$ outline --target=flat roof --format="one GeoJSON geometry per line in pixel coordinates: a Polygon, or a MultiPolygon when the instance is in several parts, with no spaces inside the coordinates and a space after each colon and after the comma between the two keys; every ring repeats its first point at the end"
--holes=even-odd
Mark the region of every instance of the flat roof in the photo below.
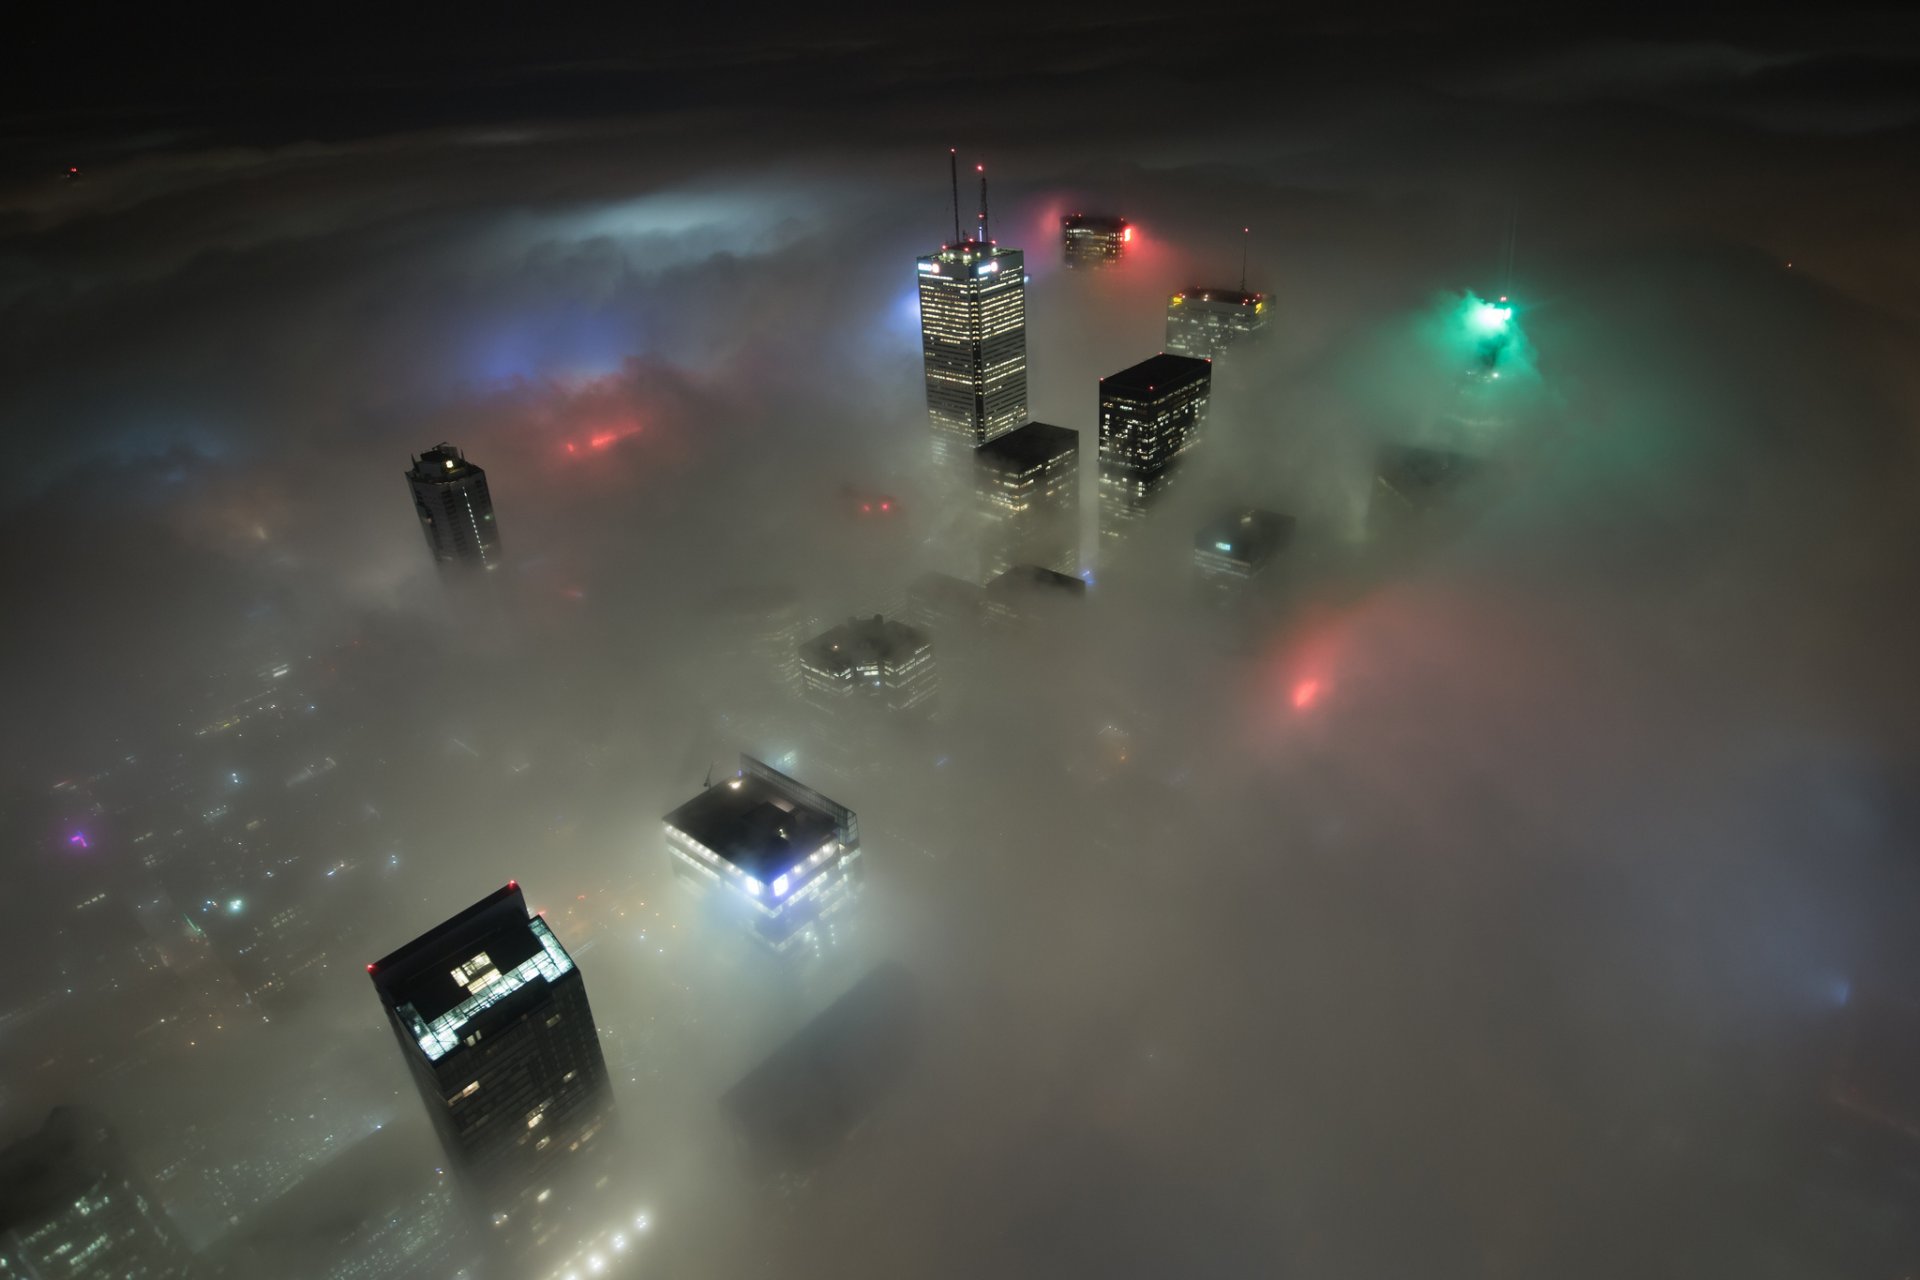
{"type": "Polygon", "coordinates": [[[873,665],[888,666],[905,662],[930,644],[930,636],[925,630],[902,621],[875,614],[851,619],[800,645],[801,658],[817,668],[841,674],[859,667],[873,665]]]}
{"type": "Polygon", "coordinates": [[[803,802],[760,777],[748,774],[717,782],[666,815],[664,821],[751,876],[766,883],[786,874],[840,832],[837,817],[803,802]]]}
{"type": "Polygon", "coordinates": [[[457,447],[444,442],[416,456],[407,474],[410,478],[426,481],[444,481],[464,478],[482,472],[480,468],[464,459],[462,452],[457,447]]]}
{"type": "Polygon", "coordinates": [[[1250,306],[1265,301],[1265,295],[1255,292],[1245,292],[1236,288],[1217,288],[1201,286],[1193,286],[1174,296],[1186,302],[1224,303],[1242,306],[1250,306]]]}
{"type": "Polygon", "coordinates": [[[1062,220],[1063,230],[1088,230],[1106,233],[1114,233],[1124,230],[1128,224],[1125,219],[1116,215],[1078,213],[1065,216],[1062,220]]]}
{"type": "Polygon", "coordinates": [[[1027,470],[1065,454],[1077,453],[1079,437],[1078,431],[1038,421],[1031,421],[1023,426],[987,442],[974,451],[979,463],[1001,469],[1027,470]]]}
{"type": "Polygon", "coordinates": [[[1387,445],[1380,448],[1376,466],[1376,477],[1400,494],[1437,491],[1466,480],[1478,467],[1477,459],[1451,451],[1416,446],[1387,445]]]}
{"type": "Polygon", "coordinates": [[[374,963],[369,971],[385,1002],[395,1008],[409,1005],[429,1024],[469,999],[469,987],[454,978],[453,971],[483,952],[502,974],[513,970],[542,951],[544,944],[531,925],[529,913],[517,881],[510,883],[374,963]]]}
{"type": "Polygon", "coordinates": [[[986,591],[995,596],[1003,596],[1009,593],[1024,591],[1050,592],[1075,597],[1083,597],[1087,591],[1087,583],[1081,578],[1034,564],[1016,564],[999,574],[987,584],[986,591]]]}
{"type": "Polygon", "coordinates": [[[1210,380],[1211,362],[1204,359],[1162,352],[1101,380],[1101,390],[1117,390],[1144,394],[1210,380]]]}
{"type": "Polygon", "coordinates": [[[1261,509],[1246,508],[1228,512],[1200,527],[1195,536],[1195,549],[1226,555],[1247,564],[1259,564],[1290,542],[1295,523],[1292,516],[1261,509]]]}

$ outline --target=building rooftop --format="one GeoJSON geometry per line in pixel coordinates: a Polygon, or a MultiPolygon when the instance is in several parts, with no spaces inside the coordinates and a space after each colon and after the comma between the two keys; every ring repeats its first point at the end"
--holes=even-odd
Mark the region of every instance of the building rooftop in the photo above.
{"type": "Polygon", "coordinates": [[[1243,306],[1254,306],[1265,301],[1265,295],[1254,292],[1247,292],[1234,288],[1220,288],[1200,286],[1193,286],[1174,296],[1174,300],[1185,303],[1203,302],[1217,304],[1229,304],[1243,306]]]}
{"type": "Polygon", "coordinates": [[[573,968],[572,961],[539,916],[530,916],[516,880],[510,883],[368,967],[383,1001],[413,1027],[417,1041],[430,1059],[439,1059],[458,1042],[460,1029],[490,1006],[539,977],[551,982],[573,968]]]}
{"type": "Polygon", "coordinates": [[[1285,547],[1291,538],[1296,521],[1289,515],[1258,509],[1239,509],[1225,514],[1201,527],[1195,535],[1195,549],[1219,554],[1248,565],[1260,564],[1285,547]]]}
{"type": "Polygon", "coordinates": [[[464,459],[464,455],[457,447],[443,442],[415,457],[409,474],[412,478],[424,481],[434,481],[460,479],[479,473],[481,469],[464,459]]]}
{"type": "Polygon", "coordinates": [[[1123,232],[1128,224],[1124,218],[1113,215],[1076,213],[1063,217],[1062,222],[1063,229],[1067,231],[1082,230],[1102,234],[1115,234],[1123,232]]]}
{"type": "Polygon", "coordinates": [[[1477,461],[1469,456],[1449,451],[1412,446],[1388,445],[1380,448],[1376,468],[1376,478],[1408,501],[1417,495],[1435,495],[1468,479],[1477,469],[1477,461]]]}
{"type": "Polygon", "coordinates": [[[1102,379],[1100,389],[1144,394],[1209,379],[1212,362],[1205,359],[1171,354],[1163,352],[1102,379]]]}
{"type": "Polygon", "coordinates": [[[712,785],[665,816],[664,821],[747,874],[768,884],[801,863],[841,831],[837,816],[807,804],[761,777],[748,773],[712,785]]]}
{"type": "Polygon", "coordinates": [[[819,670],[842,674],[864,667],[889,666],[904,663],[930,644],[930,636],[922,628],[875,613],[871,616],[853,618],[800,646],[802,660],[819,670]]]}
{"type": "Polygon", "coordinates": [[[1084,597],[1087,591],[1087,583],[1081,578],[1032,564],[1019,564],[1009,568],[990,581],[984,590],[992,597],[1003,598],[1011,594],[1031,592],[1076,599],[1084,597]]]}
{"type": "Polygon", "coordinates": [[[979,447],[974,453],[980,464],[1000,470],[1028,471],[1064,454],[1077,453],[1079,437],[1077,431],[1037,421],[1032,421],[979,447]]]}

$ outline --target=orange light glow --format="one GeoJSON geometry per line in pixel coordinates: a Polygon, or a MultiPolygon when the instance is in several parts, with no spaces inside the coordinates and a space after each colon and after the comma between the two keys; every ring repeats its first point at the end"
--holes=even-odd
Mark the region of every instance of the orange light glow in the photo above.
{"type": "Polygon", "coordinates": [[[1322,684],[1320,680],[1310,677],[1296,682],[1291,692],[1291,703],[1296,710],[1306,710],[1316,703],[1322,691],[1322,684]]]}
{"type": "Polygon", "coordinates": [[[1130,226],[1125,229],[1123,236],[1123,241],[1130,242],[1133,238],[1133,228],[1130,226]]]}

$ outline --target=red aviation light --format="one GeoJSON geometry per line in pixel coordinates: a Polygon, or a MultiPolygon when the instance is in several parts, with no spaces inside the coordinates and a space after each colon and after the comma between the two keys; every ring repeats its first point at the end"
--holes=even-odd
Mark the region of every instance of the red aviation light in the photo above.
{"type": "Polygon", "coordinates": [[[1295,682],[1291,692],[1291,702],[1294,709],[1303,711],[1311,708],[1318,700],[1323,690],[1322,682],[1318,678],[1308,677],[1295,682]]]}

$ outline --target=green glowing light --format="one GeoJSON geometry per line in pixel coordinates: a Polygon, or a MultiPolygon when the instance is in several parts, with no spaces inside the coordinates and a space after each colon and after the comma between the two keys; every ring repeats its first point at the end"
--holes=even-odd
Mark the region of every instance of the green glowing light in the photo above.
{"type": "Polygon", "coordinates": [[[1477,330],[1484,334],[1496,334],[1504,331],[1512,318],[1513,310],[1510,306],[1488,303],[1481,303],[1474,308],[1471,314],[1472,323],[1477,330]]]}

